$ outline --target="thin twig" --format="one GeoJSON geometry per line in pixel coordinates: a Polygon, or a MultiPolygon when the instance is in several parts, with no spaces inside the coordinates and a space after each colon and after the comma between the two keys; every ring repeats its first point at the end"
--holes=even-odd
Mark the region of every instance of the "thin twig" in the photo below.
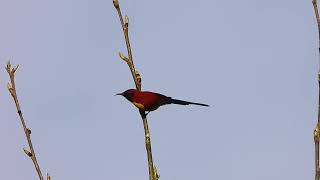
{"type": "Polygon", "coordinates": [[[124,34],[126,44],[128,53],[128,58],[126,57],[121,53],[119,53],[119,56],[127,63],[132,75],[135,85],[137,90],[141,90],[141,82],[138,81],[136,74],[135,68],[134,66],[132,52],[130,43],[129,38],[129,34],[128,30],[129,24],[129,20],[128,16],[125,16],[125,20],[124,22],[123,18],[118,0],[113,0],[114,7],[115,7],[118,13],[119,17],[122,27],[124,34]]]}
{"type": "Polygon", "coordinates": [[[145,112],[144,111],[140,111],[140,114],[142,118],[145,132],[145,140],[147,155],[148,163],[149,175],[149,179],[151,180],[155,180],[159,179],[160,176],[159,175],[157,172],[156,168],[153,163],[152,152],[151,146],[151,142],[149,130],[148,123],[145,112]]]}
{"type": "MultiPolygon", "coordinates": [[[[120,58],[126,62],[130,70],[137,90],[141,90],[141,77],[139,73],[135,68],[134,66],[132,53],[129,38],[129,34],[128,30],[129,24],[129,20],[128,16],[125,16],[125,20],[123,20],[123,18],[118,0],[113,0],[114,7],[115,7],[118,13],[119,17],[122,27],[124,35],[128,53],[128,57],[127,57],[121,53],[119,53],[120,58]]],[[[148,126],[148,121],[146,117],[146,115],[144,111],[140,111],[141,119],[142,117],[144,127],[145,135],[145,142],[147,154],[149,171],[149,180],[155,180],[159,179],[159,174],[158,176],[157,170],[153,163],[152,153],[151,146],[151,141],[150,134],[148,126]]]]}
{"type": "MultiPolygon", "coordinates": [[[[15,80],[15,73],[19,66],[16,66],[12,68],[10,62],[8,62],[6,68],[10,78],[10,82],[8,83],[7,87],[15,103],[17,111],[19,115],[24,131],[26,136],[30,151],[25,149],[23,149],[27,156],[29,156],[33,162],[33,163],[38,174],[40,180],[43,180],[42,171],[41,173],[40,167],[37,161],[35,152],[32,144],[31,137],[31,130],[28,128],[27,127],[21,111],[19,103],[18,98],[16,91],[15,80]]],[[[50,180],[50,176],[48,174],[47,179],[49,178],[50,180]]]]}
{"type": "MultiPolygon", "coordinates": [[[[319,140],[320,134],[319,130],[320,120],[320,70],[318,73],[319,94],[318,95],[318,119],[317,124],[314,130],[314,134],[315,152],[315,180],[319,180],[320,176],[319,161],[319,140]]],[[[312,1],[316,17],[318,28],[318,35],[319,41],[318,39],[319,45],[319,56],[320,54],[320,20],[317,3],[317,0],[314,0],[312,1]]]]}

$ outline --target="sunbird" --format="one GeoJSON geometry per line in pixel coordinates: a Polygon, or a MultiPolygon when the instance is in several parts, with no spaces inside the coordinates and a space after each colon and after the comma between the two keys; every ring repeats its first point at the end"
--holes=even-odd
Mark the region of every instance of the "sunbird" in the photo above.
{"type": "Polygon", "coordinates": [[[174,99],[170,97],[158,93],[147,91],[141,91],[134,89],[129,89],[121,93],[116,94],[116,95],[120,95],[124,97],[129,101],[135,105],[140,111],[144,111],[148,113],[157,109],[161,106],[169,104],[188,105],[193,104],[191,105],[208,106],[210,105],[199,103],[191,102],[182,100],[174,99]]]}

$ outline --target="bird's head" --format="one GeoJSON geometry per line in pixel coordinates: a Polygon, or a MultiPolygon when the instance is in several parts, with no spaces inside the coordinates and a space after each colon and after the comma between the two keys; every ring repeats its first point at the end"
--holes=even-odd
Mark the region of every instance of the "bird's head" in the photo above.
{"type": "Polygon", "coordinates": [[[129,89],[121,93],[116,94],[116,95],[120,95],[124,97],[128,100],[132,102],[133,95],[135,91],[138,91],[134,89],[129,89]]]}

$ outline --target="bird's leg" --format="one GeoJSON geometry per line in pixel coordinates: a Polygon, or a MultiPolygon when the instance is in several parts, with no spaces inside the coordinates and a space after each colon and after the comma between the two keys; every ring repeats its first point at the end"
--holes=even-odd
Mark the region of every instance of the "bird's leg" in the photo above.
{"type": "Polygon", "coordinates": [[[150,112],[151,111],[147,111],[139,110],[140,113],[143,118],[145,118],[150,112]]]}
{"type": "Polygon", "coordinates": [[[141,110],[140,110],[139,111],[142,118],[146,118],[147,113],[146,115],[145,111],[141,110]]]}

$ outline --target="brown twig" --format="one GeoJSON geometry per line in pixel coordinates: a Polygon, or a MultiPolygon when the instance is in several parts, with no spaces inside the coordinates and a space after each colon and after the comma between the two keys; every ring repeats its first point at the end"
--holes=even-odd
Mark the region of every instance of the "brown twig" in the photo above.
{"type": "Polygon", "coordinates": [[[127,57],[120,52],[119,53],[120,58],[124,60],[127,63],[132,75],[137,90],[141,90],[141,80],[139,83],[137,76],[138,72],[135,69],[133,61],[132,52],[130,43],[129,38],[129,34],[128,30],[129,24],[129,20],[128,16],[125,16],[125,20],[124,22],[123,18],[118,0],[113,0],[114,7],[115,7],[118,13],[119,17],[122,27],[124,34],[126,44],[128,53],[128,57],[127,57]]]}
{"type": "MultiPolygon", "coordinates": [[[[129,39],[129,34],[128,30],[129,24],[129,20],[128,16],[125,16],[125,20],[123,20],[123,18],[118,0],[113,0],[114,7],[115,7],[118,13],[119,17],[122,27],[124,35],[128,53],[128,57],[127,57],[120,52],[119,53],[120,58],[126,62],[130,70],[137,90],[141,90],[141,77],[138,71],[135,69],[133,61],[132,52],[129,39]]],[[[148,126],[148,121],[146,117],[146,115],[144,111],[140,111],[141,119],[142,117],[144,127],[145,135],[145,140],[147,155],[149,171],[149,180],[155,180],[159,179],[159,175],[158,175],[156,167],[153,164],[152,152],[151,147],[151,143],[150,134],[148,126]]]]}
{"type": "MultiPolygon", "coordinates": [[[[40,167],[37,161],[36,156],[31,139],[31,130],[28,128],[27,127],[23,116],[20,107],[16,90],[15,81],[15,73],[19,66],[18,65],[12,68],[10,62],[8,62],[6,68],[10,78],[10,82],[8,83],[7,87],[15,103],[17,111],[21,121],[29,147],[30,150],[28,150],[24,148],[23,149],[26,155],[32,159],[30,160],[32,160],[39,177],[40,180],[43,180],[42,171],[41,173],[40,167]]],[[[50,177],[48,173],[47,176],[47,180],[50,180],[50,177]]]]}
{"type": "MultiPolygon", "coordinates": [[[[314,134],[315,152],[315,180],[319,180],[320,176],[319,161],[319,140],[320,134],[319,130],[320,120],[320,70],[318,73],[319,95],[318,96],[318,119],[317,124],[314,130],[314,134]]],[[[314,0],[312,1],[316,17],[318,28],[318,35],[319,41],[318,39],[319,45],[319,56],[320,54],[320,20],[318,8],[317,4],[317,0],[314,0]]]]}

